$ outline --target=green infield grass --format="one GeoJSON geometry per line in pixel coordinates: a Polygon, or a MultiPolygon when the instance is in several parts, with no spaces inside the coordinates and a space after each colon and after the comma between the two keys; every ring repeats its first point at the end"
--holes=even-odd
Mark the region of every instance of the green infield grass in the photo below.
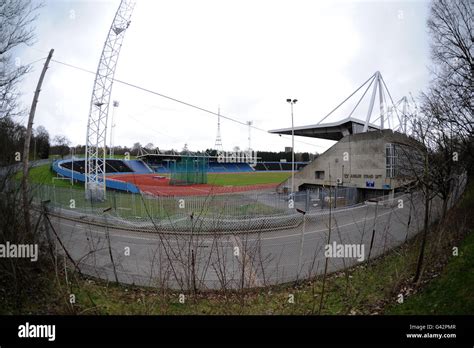
{"type": "Polygon", "coordinates": [[[208,184],[219,185],[224,186],[228,185],[233,186],[253,185],[258,184],[268,184],[272,183],[277,184],[282,182],[292,175],[290,172],[250,172],[248,173],[208,173],[208,184]]]}

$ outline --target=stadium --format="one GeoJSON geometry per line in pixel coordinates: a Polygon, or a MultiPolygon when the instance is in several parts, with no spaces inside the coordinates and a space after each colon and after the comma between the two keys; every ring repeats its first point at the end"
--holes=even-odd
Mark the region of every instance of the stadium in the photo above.
{"type": "Polygon", "coordinates": [[[1,339],[7,345],[52,343],[140,345],[142,341],[217,345],[230,340],[296,345],[298,341],[342,341],[345,345],[431,342],[472,345],[474,301],[474,129],[472,88],[474,20],[474,3],[461,0],[385,1],[199,1],[73,0],[67,1],[5,0],[0,3],[0,263],[1,339]],[[294,334],[271,334],[260,321],[271,320],[271,330],[294,334]],[[323,328],[323,335],[311,335],[313,328],[323,328]]]}
{"type": "MultiPolygon", "coordinates": [[[[263,161],[250,146],[251,121],[246,121],[249,128],[249,147],[244,151],[223,151],[220,130],[220,114],[172,98],[168,98],[217,117],[217,134],[213,152],[180,152],[140,149],[133,159],[128,152],[120,159],[107,151],[109,109],[119,104],[111,101],[113,78],[122,41],[129,25],[133,6],[125,0],[120,4],[106,40],[97,71],[91,98],[84,155],[55,160],[50,166],[56,181],[63,180],[63,185],[40,185],[35,188],[34,202],[38,216],[48,216],[49,226],[58,240],[60,251],[83,274],[109,281],[184,291],[231,290],[263,287],[296,282],[347,269],[383,255],[418,235],[424,220],[435,221],[460,198],[466,184],[466,175],[452,176],[453,190],[447,198],[432,197],[429,217],[423,207],[423,194],[413,184],[424,147],[410,135],[408,101],[405,96],[395,103],[381,74],[377,71],[340,104],[315,124],[267,131],[276,136],[291,135],[292,161],[263,161]],[[329,149],[311,161],[294,161],[294,135],[334,141],[329,149]],[[325,120],[348,100],[354,101],[352,111],[341,120],[330,122],[325,120]],[[345,254],[326,253],[328,245],[361,252],[345,254]],[[359,108],[366,95],[371,95],[367,109],[359,108]],[[359,91],[364,92],[357,101],[350,99],[359,91]],[[374,107],[377,94],[379,98],[379,114],[374,107]],[[408,162],[413,168],[403,168],[408,162]]],[[[292,107],[297,100],[287,99],[292,107]]]]}
{"type": "MultiPolygon", "coordinates": [[[[105,183],[106,189],[111,189],[133,193],[141,192],[153,195],[164,196],[187,196],[217,194],[258,190],[266,188],[274,188],[280,182],[272,182],[273,178],[284,178],[291,167],[291,163],[275,162],[259,162],[252,166],[247,162],[235,163],[218,163],[216,157],[206,156],[174,155],[152,155],[148,154],[136,156],[140,159],[128,160],[123,160],[107,158],[104,162],[106,176],[105,183]],[[236,179],[244,185],[230,185],[236,179]],[[208,173],[214,174],[209,180],[208,173]],[[252,183],[255,181],[262,181],[262,183],[252,183]],[[245,185],[246,180],[249,184],[245,185]]],[[[74,160],[68,159],[55,162],[53,166],[53,171],[62,177],[79,182],[85,182],[85,161],[81,159],[74,160]]],[[[297,162],[294,167],[302,168],[307,164],[303,162],[297,162]]],[[[96,161],[101,165],[103,160],[96,161]]]]}

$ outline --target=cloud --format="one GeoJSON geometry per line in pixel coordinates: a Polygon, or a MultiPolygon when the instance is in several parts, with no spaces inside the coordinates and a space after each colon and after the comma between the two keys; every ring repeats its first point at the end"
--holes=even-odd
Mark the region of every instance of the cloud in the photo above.
{"type": "MultiPolygon", "coordinates": [[[[416,94],[427,83],[429,55],[424,25],[427,12],[426,2],[373,2],[259,1],[175,0],[171,1],[139,1],[136,5],[131,24],[127,31],[116,71],[116,78],[216,111],[220,104],[221,113],[245,122],[252,119],[255,126],[266,130],[291,126],[289,105],[285,101],[288,96],[300,100],[295,106],[295,125],[314,124],[377,70],[381,71],[396,100],[411,91],[416,94]],[[403,11],[403,20],[399,19],[399,11],[403,11]]],[[[181,149],[186,142],[193,151],[213,147],[216,134],[216,117],[171,101],[115,83],[111,99],[120,101],[116,120],[115,145],[130,145],[138,141],[143,144],[151,142],[163,149],[172,148],[181,149]]],[[[52,1],[41,10],[36,32],[39,41],[31,48],[23,48],[18,53],[26,63],[45,55],[51,47],[55,48],[55,59],[95,71],[107,32],[119,1],[52,1]]],[[[64,134],[75,144],[85,144],[86,126],[94,76],[52,62],[42,90],[35,123],[44,125],[52,135],[64,134]]],[[[222,134],[224,147],[247,146],[248,128],[222,118],[222,134]]],[[[262,150],[281,150],[292,143],[290,139],[252,129],[252,146],[262,150]]],[[[28,106],[42,65],[36,65],[34,71],[23,81],[24,103],[28,106]]],[[[328,147],[329,142],[308,138],[300,138],[313,146],[297,142],[296,150],[319,152],[328,147]]]]}

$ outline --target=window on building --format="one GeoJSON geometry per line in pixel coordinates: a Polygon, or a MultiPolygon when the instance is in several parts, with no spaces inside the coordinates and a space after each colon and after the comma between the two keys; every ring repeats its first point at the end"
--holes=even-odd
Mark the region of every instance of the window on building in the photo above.
{"type": "Polygon", "coordinates": [[[325,176],[325,172],[323,171],[315,171],[315,179],[317,179],[324,180],[325,176]]]}
{"type": "Polygon", "coordinates": [[[386,178],[413,179],[420,175],[423,173],[424,165],[424,157],[423,150],[420,148],[399,143],[395,144],[389,143],[385,145],[386,169],[386,178]]]}
{"type": "Polygon", "coordinates": [[[389,178],[394,178],[396,175],[397,157],[397,153],[395,144],[386,144],[385,150],[386,158],[386,177],[389,178]]]}

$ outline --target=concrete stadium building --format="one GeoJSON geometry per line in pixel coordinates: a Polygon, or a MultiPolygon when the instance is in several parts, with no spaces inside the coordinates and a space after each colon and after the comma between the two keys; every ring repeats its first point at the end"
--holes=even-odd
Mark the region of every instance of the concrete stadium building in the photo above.
{"type": "MultiPolygon", "coordinates": [[[[402,189],[411,181],[406,173],[407,153],[415,153],[414,149],[422,150],[422,144],[402,133],[387,129],[383,129],[370,123],[364,132],[364,122],[353,118],[348,118],[338,122],[305,126],[294,128],[294,135],[312,137],[339,141],[303,169],[294,174],[294,190],[298,191],[323,187],[333,186],[357,189],[358,200],[360,201],[384,194],[389,194],[402,189]]],[[[279,191],[291,191],[291,177],[279,186],[279,191]]],[[[291,134],[292,128],[287,128],[268,131],[277,134],[291,134]]]]}

